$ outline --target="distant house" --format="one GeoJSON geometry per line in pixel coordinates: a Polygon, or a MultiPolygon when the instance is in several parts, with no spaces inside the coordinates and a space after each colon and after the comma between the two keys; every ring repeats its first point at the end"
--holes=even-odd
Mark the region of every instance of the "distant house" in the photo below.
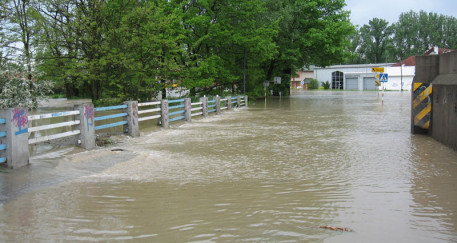
{"type": "MultiPolygon", "coordinates": [[[[329,66],[324,68],[320,67],[314,68],[314,78],[319,80],[321,87],[323,82],[329,81],[331,84],[331,89],[358,90],[377,90],[380,88],[375,85],[376,75],[379,73],[372,72],[372,67],[379,67],[384,68],[384,72],[388,78],[383,87],[387,90],[411,90],[412,81],[415,75],[415,57],[413,56],[396,63],[364,64],[339,65],[329,66]]],[[[435,47],[428,50],[424,55],[443,54],[454,50],[435,47]]]]}
{"type": "Polygon", "coordinates": [[[384,63],[380,64],[362,64],[340,65],[336,65],[330,66],[323,68],[314,68],[314,78],[318,80],[321,87],[323,82],[330,81],[330,89],[353,90],[375,90],[379,89],[375,85],[376,75],[377,73],[372,72],[372,68],[377,67],[381,67],[385,68],[390,67],[394,63],[384,63]]]}
{"type": "Polygon", "coordinates": [[[309,85],[311,79],[314,78],[314,74],[312,68],[313,70],[314,66],[309,66],[311,67],[307,68],[306,67],[296,73],[296,75],[291,78],[291,89],[300,89],[307,90],[308,88],[308,83],[309,85]]]}

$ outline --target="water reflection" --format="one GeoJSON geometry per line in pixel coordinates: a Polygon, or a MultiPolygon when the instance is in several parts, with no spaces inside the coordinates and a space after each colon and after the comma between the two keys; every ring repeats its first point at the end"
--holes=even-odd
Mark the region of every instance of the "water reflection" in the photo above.
{"type": "MultiPolygon", "coordinates": [[[[0,241],[45,241],[49,240],[82,241],[120,241],[137,240],[167,242],[197,241],[336,242],[448,242],[457,240],[455,194],[457,154],[427,137],[411,135],[409,131],[409,96],[401,93],[387,93],[383,107],[376,92],[307,92],[287,98],[269,99],[267,103],[257,102],[245,110],[239,110],[203,119],[194,119],[191,124],[174,125],[173,129],[147,133],[137,139],[126,139],[121,146],[126,151],[114,153],[107,149],[94,152],[80,152],[55,158],[56,166],[47,170],[49,174],[32,167],[29,172],[36,175],[49,175],[52,179],[64,174],[65,179],[46,186],[21,192],[7,201],[0,209],[0,241]],[[318,227],[322,225],[352,228],[355,232],[335,232],[318,227]]],[[[46,157],[35,161],[35,165],[46,163],[46,157]]],[[[3,177],[4,182],[9,182],[14,177],[3,177]]],[[[33,184],[36,179],[30,179],[28,183],[33,184]]]]}

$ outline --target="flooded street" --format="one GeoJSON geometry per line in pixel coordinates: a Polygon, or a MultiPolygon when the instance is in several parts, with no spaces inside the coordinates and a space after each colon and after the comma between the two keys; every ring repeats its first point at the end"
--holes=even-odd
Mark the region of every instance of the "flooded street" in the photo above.
{"type": "Polygon", "coordinates": [[[0,242],[101,241],[192,242],[457,242],[457,153],[428,137],[410,134],[410,92],[387,92],[383,106],[377,92],[320,92],[296,93],[289,97],[269,99],[266,104],[261,100],[245,108],[202,119],[193,119],[192,123],[172,123],[169,130],[151,131],[143,130],[140,138],[125,138],[122,143],[92,151],[86,151],[71,147],[64,147],[31,157],[31,166],[17,170],[0,170],[0,242]],[[348,227],[352,232],[332,231],[319,226],[348,227]],[[125,151],[110,151],[118,147],[125,151]]]}

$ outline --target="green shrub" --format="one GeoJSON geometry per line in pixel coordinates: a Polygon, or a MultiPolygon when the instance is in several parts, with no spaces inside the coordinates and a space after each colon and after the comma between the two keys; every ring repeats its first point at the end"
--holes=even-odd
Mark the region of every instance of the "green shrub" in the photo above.
{"type": "Polygon", "coordinates": [[[309,84],[308,85],[308,89],[312,90],[317,89],[319,88],[319,84],[318,80],[314,79],[311,79],[309,84]]]}
{"type": "Polygon", "coordinates": [[[123,103],[121,99],[119,98],[105,98],[97,100],[96,100],[93,102],[95,107],[102,107],[111,106],[122,105],[123,103]]]}
{"type": "Polygon", "coordinates": [[[329,89],[330,87],[330,82],[328,81],[325,82],[324,81],[322,85],[325,90],[329,89]]]}

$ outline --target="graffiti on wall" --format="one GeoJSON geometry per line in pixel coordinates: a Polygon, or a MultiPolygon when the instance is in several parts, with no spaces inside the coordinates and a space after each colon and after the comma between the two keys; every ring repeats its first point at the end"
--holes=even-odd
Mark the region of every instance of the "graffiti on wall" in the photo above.
{"type": "Polygon", "coordinates": [[[27,111],[26,109],[16,108],[12,110],[13,114],[13,118],[11,121],[19,130],[15,132],[15,134],[16,136],[24,133],[28,133],[28,122],[27,111]]]}
{"type": "Polygon", "coordinates": [[[90,130],[90,126],[93,126],[94,122],[94,108],[89,105],[85,105],[84,110],[85,110],[84,115],[86,119],[87,124],[87,128],[88,132],[90,130]]]}
{"type": "Polygon", "coordinates": [[[138,118],[138,104],[136,103],[132,103],[132,115],[133,113],[132,121],[134,125],[136,125],[136,121],[138,118]]]}

